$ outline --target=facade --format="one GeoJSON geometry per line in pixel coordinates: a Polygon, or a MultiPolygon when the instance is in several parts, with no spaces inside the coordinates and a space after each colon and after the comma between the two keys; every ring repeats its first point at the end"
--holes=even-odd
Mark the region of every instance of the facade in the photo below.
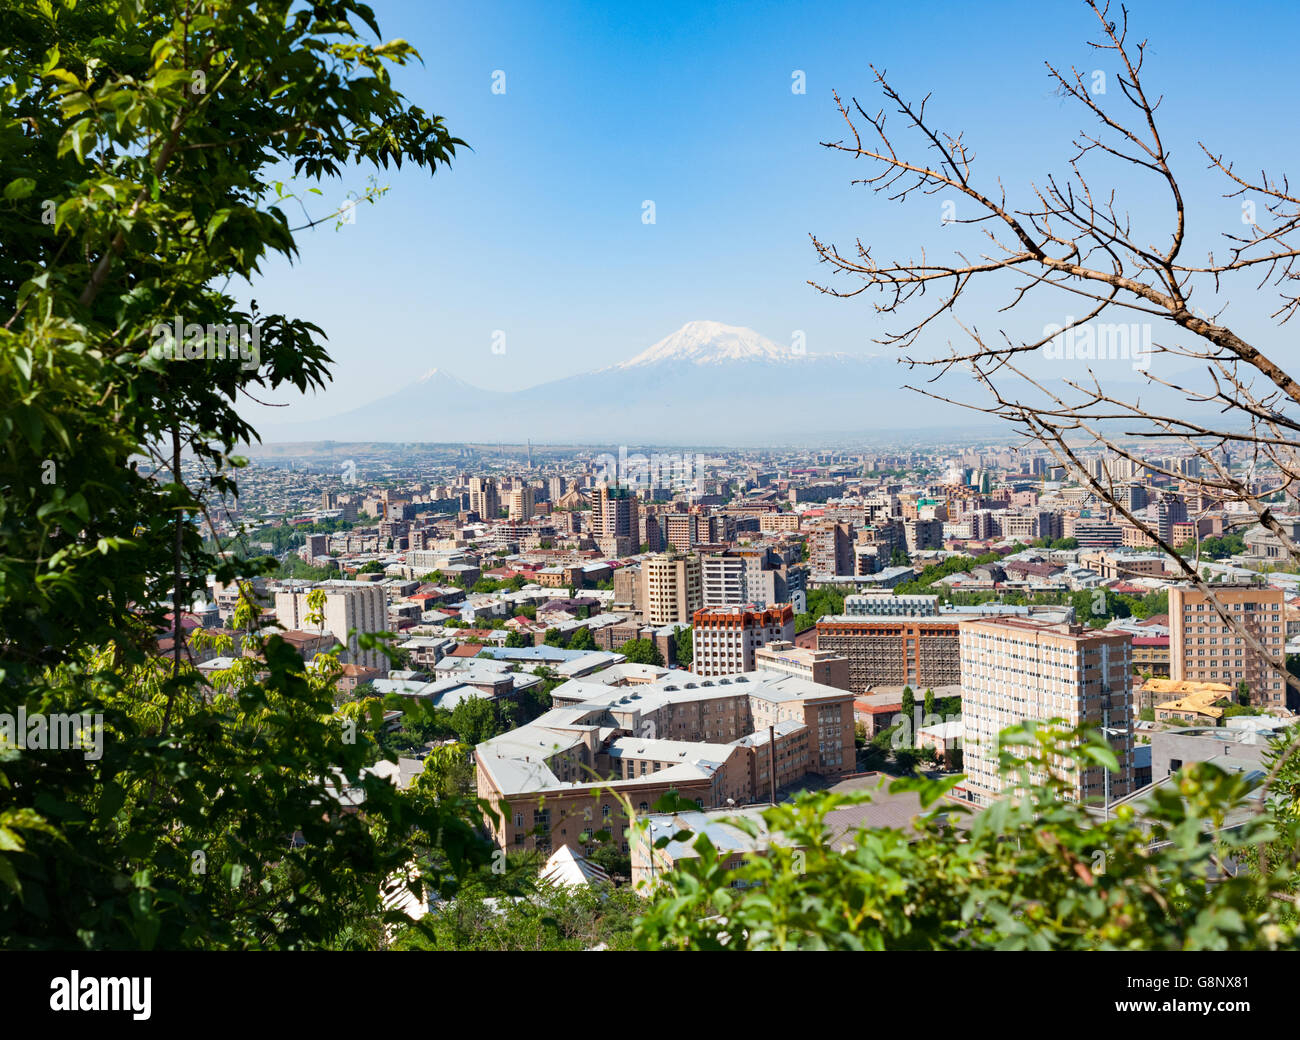
{"type": "Polygon", "coordinates": [[[640,569],[635,567],[623,567],[614,572],[613,581],[614,596],[613,605],[639,612],[642,606],[640,597],[642,584],[640,569]]]}
{"type": "Polygon", "coordinates": [[[1081,548],[1096,547],[1118,547],[1122,545],[1123,533],[1119,525],[1105,520],[1083,517],[1073,518],[1067,517],[1062,525],[1066,536],[1076,538],[1081,548]]]}
{"type": "Polygon", "coordinates": [[[501,503],[499,491],[496,481],[492,478],[475,477],[470,480],[470,510],[479,514],[480,518],[487,519],[495,519],[499,517],[501,508],[501,503]]]}
{"type": "Polygon", "coordinates": [[[844,600],[844,614],[855,617],[938,616],[938,595],[895,595],[891,593],[866,593],[846,596],[844,600]]]}
{"type": "Polygon", "coordinates": [[[1164,577],[1166,568],[1166,559],[1162,554],[1152,553],[1094,551],[1080,553],[1079,560],[1080,565],[1096,573],[1104,579],[1109,580],[1137,577],[1164,577]]]}
{"type": "Polygon", "coordinates": [[[907,551],[911,554],[919,551],[943,548],[943,519],[912,519],[904,521],[903,525],[907,551]]]}
{"type": "Polygon", "coordinates": [[[703,606],[701,566],[699,557],[660,554],[645,558],[641,564],[641,606],[648,624],[656,627],[674,624],[690,624],[694,613],[703,606]]]}
{"type": "MultiPolygon", "coordinates": [[[[1286,680],[1221,618],[1203,592],[1193,586],[1174,586],[1169,589],[1170,676],[1174,681],[1223,682],[1235,687],[1244,682],[1249,689],[1250,703],[1258,707],[1283,707],[1286,703],[1286,680]]],[[[1214,595],[1219,604],[1285,668],[1285,637],[1283,590],[1253,585],[1215,585],[1214,595]]]]}
{"type": "Polygon", "coordinates": [[[831,615],[817,621],[817,649],[847,657],[849,662],[849,689],[855,693],[864,693],[877,686],[911,686],[916,690],[958,684],[961,679],[958,630],[959,616],[878,618],[831,615]]]}
{"type": "Polygon", "coordinates": [[[812,529],[809,535],[810,551],[809,559],[811,572],[815,575],[850,576],[856,573],[856,562],[854,548],[854,526],[850,523],[823,522],[812,529]]]}
{"type": "Polygon", "coordinates": [[[1000,617],[986,620],[965,620],[960,627],[961,673],[965,785],[971,800],[984,805],[998,796],[1009,782],[998,773],[998,733],[1027,720],[1061,719],[1069,726],[1088,724],[1100,729],[1107,721],[1110,741],[1121,766],[1117,774],[1110,774],[1100,765],[1084,768],[1075,765],[1065,774],[1077,799],[1101,802],[1108,790],[1110,802],[1129,793],[1133,782],[1133,701],[1129,634],[1087,629],[1077,625],[1046,624],[1023,618],[1000,617]]]}
{"type": "MultiPolygon", "coordinates": [[[[1276,534],[1261,525],[1257,525],[1244,532],[1245,555],[1250,558],[1270,563],[1290,562],[1291,556],[1289,548],[1276,534]]],[[[1293,544],[1300,540],[1300,520],[1294,517],[1274,517],[1275,521],[1293,544]]]]}
{"type": "Polygon", "coordinates": [[[601,552],[611,556],[621,556],[633,554],[640,544],[637,540],[640,533],[637,498],[631,489],[601,482],[593,492],[591,512],[592,534],[601,552]]]}
{"type": "Polygon", "coordinates": [[[1045,510],[1030,510],[1021,512],[1006,511],[1000,518],[1002,536],[1027,541],[1041,539],[1053,539],[1061,537],[1062,523],[1060,514],[1045,510]]]}
{"type": "Polygon", "coordinates": [[[669,512],[662,514],[664,525],[664,542],[674,551],[681,553],[689,552],[694,546],[725,543],[735,540],[736,520],[734,516],[704,512],[669,512]]]}
{"type": "Polygon", "coordinates": [[[703,607],[749,604],[763,607],[776,603],[791,601],[786,570],[778,565],[774,554],[766,549],[748,549],[740,548],[701,556],[701,570],[703,607]]]}
{"type": "Polygon", "coordinates": [[[613,669],[555,688],[552,710],[525,726],[476,747],[478,795],[494,807],[498,819],[486,821],[494,840],[503,851],[549,850],[564,844],[585,855],[594,851],[593,832],[604,829],[620,836],[628,822],[621,798],[642,816],[669,790],[705,809],[756,802],[811,773],[834,778],[855,769],[852,695],[791,676],[762,671],[717,678],[663,669],[654,680],[626,684],[621,671],[613,669]]]}
{"type": "Polygon", "coordinates": [[[789,641],[774,641],[754,651],[754,667],[758,670],[777,672],[795,676],[823,685],[845,690],[849,690],[849,666],[847,658],[830,652],[798,647],[789,641]]]}
{"type": "Polygon", "coordinates": [[[369,667],[382,667],[387,658],[379,651],[363,651],[359,649],[357,634],[382,632],[388,629],[387,594],[382,585],[370,582],[337,580],[320,583],[310,588],[275,593],[276,618],[285,629],[319,633],[319,626],[306,620],[311,611],[308,602],[309,592],[316,588],[325,592],[324,629],[347,648],[346,661],[369,667]]]}
{"type": "Polygon", "coordinates": [[[800,518],[798,514],[791,512],[770,512],[759,515],[759,530],[764,533],[794,532],[800,530],[800,518]]]}
{"type": "Polygon", "coordinates": [[[508,513],[510,521],[516,521],[525,523],[532,519],[535,511],[535,489],[526,485],[512,490],[509,497],[508,513]]]}
{"type": "Polygon", "coordinates": [[[321,533],[306,534],[304,553],[304,559],[309,563],[315,563],[316,560],[328,557],[328,549],[329,535],[321,533]]]}
{"type": "Polygon", "coordinates": [[[1169,635],[1159,636],[1145,636],[1133,635],[1133,665],[1135,674],[1167,679],[1170,674],[1170,639],[1169,635]]]}
{"type": "Polygon", "coordinates": [[[755,667],[755,652],[766,644],[774,642],[792,642],[794,635],[794,613],[790,604],[781,604],[764,609],[740,606],[704,608],[694,613],[692,638],[693,654],[692,670],[700,675],[711,676],[753,671],[755,667]]]}

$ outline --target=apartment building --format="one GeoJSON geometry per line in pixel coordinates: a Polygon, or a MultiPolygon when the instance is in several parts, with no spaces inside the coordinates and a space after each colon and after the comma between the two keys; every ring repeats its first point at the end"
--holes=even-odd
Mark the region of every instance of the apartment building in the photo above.
{"type": "Polygon", "coordinates": [[[878,686],[910,686],[919,690],[957,684],[961,678],[959,651],[958,615],[938,617],[911,616],[893,617],[858,617],[847,615],[829,615],[817,621],[816,649],[849,658],[849,690],[860,694],[878,686]]]}
{"type": "Polygon", "coordinates": [[[664,526],[664,541],[674,551],[684,553],[699,545],[724,543],[734,541],[736,533],[736,517],[702,512],[679,513],[669,512],[662,515],[664,526]]]}
{"type": "Polygon", "coordinates": [[[889,565],[895,550],[911,551],[930,548],[943,548],[943,522],[939,520],[937,530],[934,521],[913,521],[883,520],[867,524],[857,531],[854,544],[854,550],[858,560],[856,570],[857,575],[873,573],[889,565]],[[864,570],[862,560],[865,555],[875,559],[874,569],[864,570]]]}
{"type": "Polygon", "coordinates": [[[1159,553],[1094,551],[1088,552],[1081,552],[1079,556],[1079,564],[1107,580],[1137,577],[1164,577],[1166,569],[1166,557],[1159,553]]]}
{"type": "Polygon", "coordinates": [[[317,588],[325,592],[323,628],[348,649],[345,658],[349,662],[368,667],[382,667],[388,660],[380,651],[360,651],[357,633],[375,633],[388,630],[387,593],[382,585],[370,582],[337,580],[275,593],[276,618],[284,629],[320,633],[320,624],[306,620],[312,609],[308,606],[308,594],[317,588]]]}
{"type": "MultiPolygon", "coordinates": [[[[1270,666],[1248,642],[1220,617],[1204,592],[1191,585],[1176,585],[1169,589],[1170,677],[1173,681],[1220,682],[1234,686],[1246,682],[1251,703],[1258,707],[1284,707],[1287,702],[1286,683],[1277,670],[1270,666]]],[[[1214,585],[1214,597],[1232,619],[1248,631],[1276,662],[1284,667],[1286,638],[1282,589],[1246,584],[1214,585]]]]}
{"type": "Polygon", "coordinates": [[[648,624],[656,627],[673,624],[689,624],[695,612],[703,606],[701,561],[697,556],[684,556],[669,554],[657,554],[645,558],[641,564],[641,606],[648,624]]]}
{"type": "Polygon", "coordinates": [[[509,497],[508,514],[510,521],[526,523],[534,517],[536,492],[533,487],[525,485],[511,491],[509,497]]]}
{"type": "Polygon", "coordinates": [[[642,581],[640,568],[635,566],[627,566],[615,571],[613,577],[613,589],[614,593],[613,606],[638,611],[642,608],[641,589],[642,581]]]}
{"type": "Polygon", "coordinates": [[[1062,521],[1060,514],[1046,510],[1035,510],[1015,511],[1007,510],[1000,518],[1001,533],[1004,537],[1027,541],[1042,539],[1053,539],[1061,537],[1062,521]]]}
{"type": "Polygon", "coordinates": [[[770,512],[759,515],[759,531],[765,533],[794,532],[800,530],[800,518],[798,514],[791,512],[770,512]]]}
{"type": "Polygon", "coordinates": [[[751,606],[709,607],[694,612],[692,641],[694,657],[691,670],[701,675],[710,676],[752,671],[755,667],[755,652],[766,644],[774,642],[794,642],[794,613],[790,604],[780,604],[764,609],[755,609],[751,606]]]}
{"type": "Polygon", "coordinates": [[[795,676],[823,685],[845,690],[849,690],[849,663],[846,657],[827,651],[798,647],[789,641],[776,641],[759,648],[754,653],[754,666],[756,670],[777,672],[795,676]]]}
{"type": "Polygon", "coordinates": [[[1067,515],[1063,522],[1064,537],[1074,537],[1081,548],[1098,547],[1118,547],[1122,545],[1123,533],[1119,525],[1108,521],[1087,517],[1072,517],[1067,515]]]}
{"type": "Polygon", "coordinates": [[[328,551],[329,535],[324,533],[313,533],[305,535],[305,546],[303,552],[303,558],[309,563],[313,563],[317,560],[328,557],[328,551]]]}
{"type": "Polygon", "coordinates": [[[499,490],[496,482],[493,478],[475,477],[470,480],[470,497],[469,508],[483,519],[495,519],[499,517],[501,509],[501,502],[499,490]]]}
{"type": "Polygon", "coordinates": [[[965,786],[971,800],[983,805],[994,799],[1011,783],[998,773],[998,733],[1027,720],[1061,719],[1070,726],[1088,724],[1100,729],[1104,720],[1121,769],[1108,777],[1103,767],[1071,765],[1065,774],[1076,798],[1100,802],[1108,791],[1110,802],[1131,792],[1134,763],[1132,723],[1133,718],[1130,637],[1128,633],[1086,629],[1082,626],[1038,622],[1025,618],[1002,617],[963,621],[960,625],[960,648],[965,786]]]}
{"type": "Polygon", "coordinates": [[[870,592],[845,596],[844,613],[849,616],[857,617],[938,616],[938,596],[925,594],[897,595],[891,592],[870,592]]]}
{"type": "Polygon", "coordinates": [[[809,557],[811,573],[815,575],[848,576],[855,574],[856,564],[854,549],[854,528],[851,523],[823,522],[814,527],[809,535],[809,557]]]}
{"type": "Polygon", "coordinates": [[[764,548],[739,548],[703,555],[701,561],[703,607],[745,604],[753,604],[760,607],[792,601],[791,592],[803,590],[802,570],[792,575],[774,551],[764,548]]]}
{"type": "Polygon", "coordinates": [[[661,517],[639,510],[637,525],[637,545],[646,547],[646,551],[653,552],[662,551],[665,547],[661,517]]]}
{"type": "Polygon", "coordinates": [[[943,548],[943,532],[944,520],[936,518],[925,519],[920,518],[905,520],[903,525],[906,547],[909,554],[920,551],[943,548]]]}
{"type": "Polygon", "coordinates": [[[638,504],[635,494],[629,488],[601,482],[595,489],[592,497],[591,514],[592,534],[602,553],[611,556],[624,556],[636,552],[640,543],[636,541],[640,533],[638,504]]]}

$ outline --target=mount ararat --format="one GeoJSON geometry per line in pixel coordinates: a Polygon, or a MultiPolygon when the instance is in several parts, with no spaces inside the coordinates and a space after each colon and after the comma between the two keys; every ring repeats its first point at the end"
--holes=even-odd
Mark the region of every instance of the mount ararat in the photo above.
{"type": "Polygon", "coordinates": [[[670,445],[733,445],[823,440],[891,429],[941,428],[970,421],[960,410],[898,388],[917,377],[890,358],[870,355],[801,353],[791,346],[783,347],[749,329],[708,321],[693,321],[627,361],[516,391],[493,391],[471,385],[437,368],[389,395],[329,419],[261,426],[264,441],[277,443],[327,440],[380,442],[647,443],[670,445]]]}

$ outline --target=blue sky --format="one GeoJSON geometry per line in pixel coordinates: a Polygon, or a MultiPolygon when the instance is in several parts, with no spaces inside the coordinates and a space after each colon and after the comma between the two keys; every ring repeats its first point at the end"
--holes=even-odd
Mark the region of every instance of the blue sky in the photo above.
{"type": "MultiPolygon", "coordinates": [[[[808,233],[848,246],[859,235],[885,257],[946,249],[964,232],[941,227],[939,196],[901,207],[850,183],[863,167],[818,145],[845,134],[830,92],[858,96],[871,112],[882,104],[868,65],[874,63],[910,98],[933,92],[928,112],[946,129],[962,130],[977,152],[977,180],[1003,182],[1014,200],[1048,172],[1063,172],[1072,135],[1089,123],[1083,111],[1053,95],[1043,62],[1115,70],[1084,45],[1097,32],[1083,2],[895,3],[441,3],[371,0],[386,37],[412,41],[425,60],[395,73],[398,84],[416,104],[446,117],[451,131],[469,143],[450,170],[380,172],[388,194],[337,231],[331,224],[301,236],[298,263],[270,265],[252,293],[262,305],[307,317],[328,331],[336,381],[326,393],[256,414],[254,422],[319,418],[367,403],[436,366],[476,385],[512,389],[622,361],[694,318],[745,325],[782,344],[801,329],[810,352],[887,350],[871,342],[884,328],[866,296],[844,301],[820,295],[805,282],[822,275],[808,233]],[[806,94],[790,90],[796,69],[806,76],[806,94]],[[644,200],[655,202],[655,224],[642,222],[644,200]],[[491,91],[497,70],[505,75],[505,94],[491,91]],[[505,332],[505,353],[491,349],[496,331],[505,332]]],[[[1294,133],[1294,42],[1300,29],[1300,4],[1132,0],[1131,31],[1152,41],[1144,78],[1167,98],[1160,112],[1196,228],[1240,230],[1238,202],[1220,199],[1221,182],[1205,171],[1197,140],[1232,153],[1243,169],[1300,172],[1294,133]]],[[[1122,174],[1123,202],[1158,235],[1169,209],[1164,196],[1122,174]]],[[[360,171],[312,202],[314,214],[366,185],[360,171]]],[[[992,297],[975,297],[967,315],[997,324],[992,297]]],[[[1229,311],[1251,332],[1263,308],[1241,309],[1229,311]]],[[[960,333],[949,323],[935,333],[932,346],[960,333]]],[[[1049,308],[1030,323],[1064,320],[1049,308]]]]}

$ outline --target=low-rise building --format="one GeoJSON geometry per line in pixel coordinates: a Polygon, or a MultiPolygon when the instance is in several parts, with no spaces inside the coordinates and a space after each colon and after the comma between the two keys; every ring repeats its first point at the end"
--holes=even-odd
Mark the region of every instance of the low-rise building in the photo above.
{"type": "Polygon", "coordinates": [[[830,652],[799,647],[787,640],[768,643],[754,651],[754,668],[793,675],[821,684],[845,690],[849,689],[849,670],[847,657],[830,652]]]}
{"type": "Polygon", "coordinates": [[[711,678],[679,670],[629,687],[622,667],[558,686],[552,693],[553,709],[527,725],[476,747],[478,794],[494,808],[498,818],[487,825],[502,850],[550,849],[563,843],[589,855],[595,846],[594,832],[605,828],[618,835],[628,821],[624,805],[643,815],[669,790],[704,809],[757,801],[807,774],[837,777],[856,767],[851,694],[780,673],[756,672],[711,678]]]}

